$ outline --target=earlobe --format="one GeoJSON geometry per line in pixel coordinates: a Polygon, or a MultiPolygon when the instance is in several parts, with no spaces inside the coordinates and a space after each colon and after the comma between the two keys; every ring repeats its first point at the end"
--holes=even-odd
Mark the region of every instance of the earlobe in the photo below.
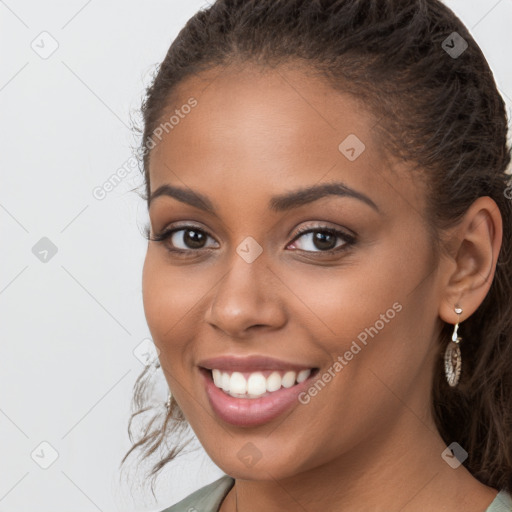
{"type": "Polygon", "coordinates": [[[439,315],[444,321],[454,324],[457,320],[457,316],[454,312],[454,304],[460,304],[464,310],[462,321],[472,315],[484,300],[491,286],[496,269],[496,265],[502,242],[502,218],[498,207],[494,200],[486,196],[477,199],[470,207],[460,222],[454,230],[450,243],[453,257],[445,267],[443,279],[444,283],[443,295],[440,307],[439,315]]]}

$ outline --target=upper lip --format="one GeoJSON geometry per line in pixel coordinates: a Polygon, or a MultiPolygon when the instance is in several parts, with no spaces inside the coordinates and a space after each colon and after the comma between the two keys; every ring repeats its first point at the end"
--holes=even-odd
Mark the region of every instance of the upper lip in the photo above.
{"type": "Polygon", "coordinates": [[[249,372],[263,370],[290,370],[299,371],[314,368],[312,365],[303,365],[281,360],[266,356],[254,355],[245,357],[227,356],[219,356],[201,360],[197,365],[209,369],[217,369],[227,371],[232,371],[249,372]]]}

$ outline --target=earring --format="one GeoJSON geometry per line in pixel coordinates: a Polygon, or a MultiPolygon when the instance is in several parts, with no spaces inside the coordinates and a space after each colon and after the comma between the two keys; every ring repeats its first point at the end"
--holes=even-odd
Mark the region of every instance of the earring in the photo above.
{"type": "Polygon", "coordinates": [[[165,404],[167,411],[168,415],[169,414],[171,406],[171,394],[169,390],[168,398],[165,404]]]}
{"type": "Polygon", "coordinates": [[[447,381],[450,386],[453,387],[457,386],[460,378],[461,368],[461,353],[459,344],[462,339],[457,333],[460,319],[460,315],[463,311],[461,307],[456,306],[455,311],[459,318],[454,328],[451,340],[446,348],[444,358],[445,372],[447,381]]]}

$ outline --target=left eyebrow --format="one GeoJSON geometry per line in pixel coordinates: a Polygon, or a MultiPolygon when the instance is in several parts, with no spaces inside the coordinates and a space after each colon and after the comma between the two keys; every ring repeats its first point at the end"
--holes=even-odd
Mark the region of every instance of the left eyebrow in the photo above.
{"type": "Polygon", "coordinates": [[[331,195],[335,195],[343,197],[351,197],[359,200],[367,204],[378,212],[380,211],[376,204],[367,196],[349,187],[341,182],[333,182],[313,186],[286,193],[272,198],[269,204],[270,209],[277,212],[290,210],[315,201],[321,198],[331,195]]]}
{"type": "MultiPolygon", "coordinates": [[[[380,211],[376,204],[366,195],[351,188],[339,181],[330,183],[315,185],[272,197],[269,202],[269,209],[276,212],[287,211],[310,203],[327,196],[331,195],[335,195],[343,197],[351,197],[360,200],[371,207],[378,212],[380,211]]],[[[215,214],[216,210],[213,204],[208,197],[198,192],[188,189],[165,184],[159,187],[150,195],[149,204],[156,198],[162,196],[167,196],[189,205],[210,213],[215,214]]]]}

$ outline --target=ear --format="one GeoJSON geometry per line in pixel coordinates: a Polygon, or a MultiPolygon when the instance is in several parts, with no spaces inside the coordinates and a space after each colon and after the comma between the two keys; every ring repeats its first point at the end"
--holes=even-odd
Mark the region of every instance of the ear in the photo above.
{"type": "Polygon", "coordinates": [[[473,314],[483,301],[489,290],[495,273],[497,261],[502,241],[502,216],[496,203],[491,197],[485,196],[477,199],[470,207],[452,232],[449,243],[450,249],[450,256],[443,260],[441,267],[441,276],[443,287],[439,315],[445,322],[454,324],[460,319],[455,312],[455,305],[459,306],[464,310],[460,316],[461,322],[473,314]]]}

